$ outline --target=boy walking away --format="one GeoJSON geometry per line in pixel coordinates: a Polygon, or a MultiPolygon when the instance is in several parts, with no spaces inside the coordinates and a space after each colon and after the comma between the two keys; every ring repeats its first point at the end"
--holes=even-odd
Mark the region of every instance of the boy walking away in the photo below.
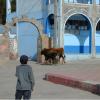
{"type": "Polygon", "coordinates": [[[22,64],[16,67],[16,75],[17,79],[16,90],[15,99],[17,100],[21,100],[23,96],[23,98],[24,100],[28,100],[31,99],[31,92],[33,91],[35,82],[34,83],[34,78],[31,66],[27,64],[28,60],[28,57],[26,55],[22,55],[20,58],[20,63],[22,64]]]}

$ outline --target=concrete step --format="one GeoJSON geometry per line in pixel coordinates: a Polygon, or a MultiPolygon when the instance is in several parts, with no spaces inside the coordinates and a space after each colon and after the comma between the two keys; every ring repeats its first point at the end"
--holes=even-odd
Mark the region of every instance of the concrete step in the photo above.
{"type": "Polygon", "coordinates": [[[86,81],[79,79],[71,77],[58,74],[48,73],[46,74],[45,75],[44,80],[46,80],[54,83],[63,85],[72,87],[77,88],[91,92],[96,94],[100,94],[100,84],[98,82],[92,81],[86,81]]]}

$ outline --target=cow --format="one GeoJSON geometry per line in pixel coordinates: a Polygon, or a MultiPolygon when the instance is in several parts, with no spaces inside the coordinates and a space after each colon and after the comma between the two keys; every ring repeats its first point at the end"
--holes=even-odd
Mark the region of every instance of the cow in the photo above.
{"type": "Polygon", "coordinates": [[[60,63],[65,63],[65,59],[64,50],[63,48],[51,48],[52,50],[57,52],[57,59],[59,64],[62,58],[62,62],[60,63]]]}
{"type": "Polygon", "coordinates": [[[57,54],[57,51],[52,50],[51,48],[49,49],[44,48],[41,52],[42,53],[40,54],[45,56],[45,60],[47,64],[49,61],[50,65],[51,63],[55,63],[57,54]]]}
{"type": "Polygon", "coordinates": [[[41,51],[41,55],[44,55],[45,56],[45,60],[46,62],[49,61],[51,63],[56,63],[60,62],[61,58],[62,59],[62,63],[65,63],[65,59],[64,50],[63,48],[47,48],[49,49],[45,48],[41,51]]]}

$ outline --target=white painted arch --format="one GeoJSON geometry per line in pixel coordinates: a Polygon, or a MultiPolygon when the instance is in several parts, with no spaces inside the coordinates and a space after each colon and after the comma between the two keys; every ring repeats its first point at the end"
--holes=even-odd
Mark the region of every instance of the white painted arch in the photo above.
{"type": "Polygon", "coordinates": [[[85,17],[89,20],[91,27],[92,25],[92,21],[88,15],[88,12],[86,10],[82,9],[78,9],[78,10],[74,8],[70,10],[64,15],[64,18],[63,27],[64,25],[63,29],[65,29],[65,25],[67,21],[70,17],[76,15],[74,14],[79,14],[84,16],[85,17]]]}

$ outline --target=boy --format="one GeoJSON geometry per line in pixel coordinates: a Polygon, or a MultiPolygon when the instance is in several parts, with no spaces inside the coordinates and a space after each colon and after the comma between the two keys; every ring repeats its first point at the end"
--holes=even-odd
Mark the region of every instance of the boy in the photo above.
{"type": "Polygon", "coordinates": [[[22,55],[20,58],[20,61],[21,65],[17,66],[16,69],[16,73],[17,81],[16,90],[15,99],[17,100],[21,100],[22,96],[24,100],[27,100],[25,99],[29,100],[31,97],[31,93],[33,90],[35,82],[34,83],[34,78],[31,66],[27,64],[28,60],[28,57],[26,55],[22,55]]]}

